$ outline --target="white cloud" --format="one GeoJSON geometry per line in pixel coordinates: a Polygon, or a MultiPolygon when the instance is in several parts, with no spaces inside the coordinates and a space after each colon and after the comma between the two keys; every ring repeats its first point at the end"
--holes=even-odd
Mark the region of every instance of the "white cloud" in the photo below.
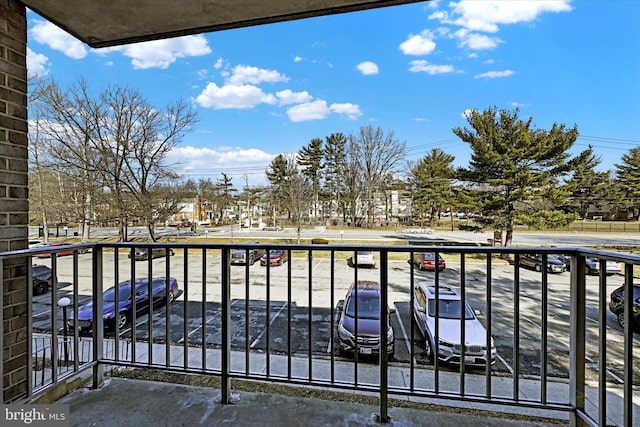
{"type": "Polygon", "coordinates": [[[373,62],[369,61],[364,61],[357,65],[356,68],[364,75],[374,75],[379,73],[378,65],[373,62]]]}
{"type": "Polygon", "coordinates": [[[463,47],[467,47],[473,50],[478,50],[493,49],[502,41],[498,38],[494,37],[490,37],[483,34],[471,33],[465,35],[460,41],[459,45],[463,47]]]}
{"type": "Polygon", "coordinates": [[[457,25],[471,30],[495,33],[501,24],[511,24],[535,21],[542,13],[558,13],[572,11],[570,0],[559,0],[555,1],[541,0],[515,1],[493,0],[482,1],[476,0],[463,0],[450,3],[452,10],[450,15],[445,12],[438,11],[431,14],[430,19],[437,19],[444,23],[457,25]]]}
{"type": "Polygon", "coordinates": [[[335,103],[330,106],[330,110],[334,113],[336,113],[341,115],[345,115],[349,120],[355,120],[362,115],[362,113],[359,106],[355,104],[349,103],[335,103]]]}
{"type": "Polygon", "coordinates": [[[295,56],[294,58],[294,62],[301,62],[303,58],[299,56],[295,56]]]}
{"type": "Polygon", "coordinates": [[[306,91],[300,92],[293,92],[289,89],[284,89],[286,90],[276,92],[276,96],[277,96],[281,105],[292,104],[298,104],[308,102],[314,98],[306,91]]]}
{"type": "Polygon", "coordinates": [[[27,64],[28,78],[43,77],[47,75],[49,71],[47,67],[48,59],[45,55],[37,53],[33,51],[27,47],[27,64]]]}
{"type": "Polygon", "coordinates": [[[433,75],[449,73],[455,72],[455,69],[453,65],[438,65],[430,64],[425,60],[415,60],[410,62],[410,66],[409,70],[412,72],[424,72],[428,74],[433,75]]]}
{"type": "Polygon", "coordinates": [[[325,100],[318,100],[316,101],[310,102],[297,105],[290,108],[287,111],[289,118],[293,122],[299,122],[313,120],[319,120],[324,119],[329,116],[330,110],[325,100]]]}
{"type": "Polygon", "coordinates": [[[196,101],[199,105],[207,108],[222,109],[250,109],[261,103],[274,104],[277,102],[275,95],[264,93],[260,88],[253,85],[227,85],[220,87],[211,81],[204,90],[197,96],[196,101]]]}
{"type": "Polygon", "coordinates": [[[434,37],[432,32],[428,30],[423,30],[419,35],[412,35],[406,40],[400,44],[400,50],[407,55],[414,55],[418,56],[423,55],[427,55],[431,53],[435,50],[436,44],[433,40],[434,37]]]}
{"type": "Polygon", "coordinates": [[[215,63],[214,66],[215,69],[218,69],[222,68],[223,64],[223,60],[222,58],[218,58],[215,63]]]}
{"type": "Polygon", "coordinates": [[[524,107],[525,105],[526,104],[515,102],[517,101],[514,101],[510,103],[511,106],[516,107],[524,107]]]}
{"type": "Polygon", "coordinates": [[[474,77],[476,78],[499,78],[508,77],[514,74],[515,72],[511,70],[506,70],[502,71],[491,71],[479,74],[474,77]]]}
{"type": "Polygon", "coordinates": [[[244,185],[244,174],[248,172],[249,180],[256,184],[262,184],[266,179],[264,172],[275,156],[255,148],[246,149],[235,147],[219,147],[213,148],[186,146],[180,146],[172,149],[168,154],[168,160],[172,163],[179,163],[177,167],[179,172],[195,179],[200,175],[214,180],[220,177],[220,173],[225,172],[231,177],[243,178],[242,182],[244,185]]]}
{"type": "Polygon", "coordinates": [[[226,82],[233,85],[241,85],[246,83],[253,84],[258,84],[264,82],[272,83],[279,82],[285,82],[290,81],[288,77],[274,70],[261,69],[257,67],[241,65],[237,65],[233,70],[230,76],[228,76],[226,82]]]}
{"type": "Polygon", "coordinates": [[[204,35],[192,35],[167,39],[151,41],[110,48],[100,49],[94,50],[98,54],[103,54],[115,51],[119,51],[125,56],[131,58],[131,63],[135,69],[144,69],[155,68],[166,69],[178,59],[181,58],[206,55],[212,52],[204,35]]]}
{"type": "Polygon", "coordinates": [[[84,44],[55,25],[47,21],[33,20],[34,24],[29,31],[30,37],[39,43],[49,46],[50,48],[61,52],[74,59],[81,59],[87,56],[88,51],[84,44]]]}
{"type": "Polygon", "coordinates": [[[475,109],[467,109],[461,113],[461,117],[465,119],[466,119],[470,118],[473,111],[475,111],[475,109]]]}

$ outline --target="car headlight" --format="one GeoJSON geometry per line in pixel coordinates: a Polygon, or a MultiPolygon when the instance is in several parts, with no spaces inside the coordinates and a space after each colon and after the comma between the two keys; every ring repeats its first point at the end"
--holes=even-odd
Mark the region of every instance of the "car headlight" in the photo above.
{"type": "Polygon", "coordinates": [[[394,332],[392,328],[388,328],[387,333],[387,342],[390,342],[394,341],[394,332]]]}
{"type": "Polygon", "coordinates": [[[103,317],[106,319],[109,319],[114,317],[115,313],[112,311],[105,313],[103,317]]]}
{"type": "Polygon", "coordinates": [[[493,337],[491,337],[491,348],[494,349],[495,349],[495,342],[493,337]]]}
{"type": "Polygon", "coordinates": [[[451,347],[455,346],[454,345],[454,344],[442,339],[439,339],[438,342],[440,346],[451,347]]]}
{"type": "Polygon", "coordinates": [[[340,324],[339,327],[339,333],[343,336],[347,338],[352,340],[355,338],[353,334],[345,328],[344,328],[342,324],[340,324]]]}

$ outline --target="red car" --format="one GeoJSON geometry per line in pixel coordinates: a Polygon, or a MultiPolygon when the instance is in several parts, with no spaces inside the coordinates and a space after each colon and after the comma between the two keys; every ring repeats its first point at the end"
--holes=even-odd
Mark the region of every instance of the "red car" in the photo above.
{"type": "MultiPolygon", "coordinates": [[[[436,270],[435,253],[431,252],[424,252],[420,253],[414,253],[412,258],[409,262],[415,265],[418,269],[423,270],[429,270],[434,271],[436,270]]],[[[444,270],[446,267],[446,263],[444,259],[438,254],[437,270],[440,271],[444,270]]]]}
{"type": "MultiPolygon", "coordinates": [[[[48,247],[53,248],[68,245],[72,245],[72,243],[60,242],[56,242],[52,243],[48,243],[42,247],[48,247]]],[[[71,255],[74,253],[74,249],[66,249],[55,253],[59,256],[71,255]]],[[[37,255],[38,258],[46,258],[51,257],[52,253],[50,252],[44,252],[37,255]]],[[[76,250],[80,254],[88,252],[88,248],[84,248],[76,250]]]]}
{"type": "Polygon", "coordinates": [[[271,250],[266,253],[260,258],[260,265],[265,267],[267,263],[267,259],[269,260],[269,264],[273,266],[279,266],[288,260],[288,252],[284,250],[271,250]]]}

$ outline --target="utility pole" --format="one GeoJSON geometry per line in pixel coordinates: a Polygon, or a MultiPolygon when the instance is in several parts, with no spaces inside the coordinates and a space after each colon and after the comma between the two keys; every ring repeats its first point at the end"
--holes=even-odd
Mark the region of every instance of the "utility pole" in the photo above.
{"type": "Polygon", "coordinates": [[[250,231],[252,227],[252,218],[250,206],[250,200],[248,186],[248,176],[245,172],[245,174],[243,174],[245,181],[245,190],[247,197],[247,217],[249,222],[248,225],[250,231]]]}

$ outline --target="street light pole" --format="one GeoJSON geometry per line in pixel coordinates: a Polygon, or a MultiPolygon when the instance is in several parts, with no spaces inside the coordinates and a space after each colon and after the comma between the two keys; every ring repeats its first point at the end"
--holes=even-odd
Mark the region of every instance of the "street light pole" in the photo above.
{"type": "Polygon", "coordinates": [[[62,307],[63,315],[63,331],[64,349],[65,367],[69,362],[69,355],[67,339],[67,307],[71,304],[71,300],[67,297],[63,297],[58,300],[58,306],[62,307]]]}

